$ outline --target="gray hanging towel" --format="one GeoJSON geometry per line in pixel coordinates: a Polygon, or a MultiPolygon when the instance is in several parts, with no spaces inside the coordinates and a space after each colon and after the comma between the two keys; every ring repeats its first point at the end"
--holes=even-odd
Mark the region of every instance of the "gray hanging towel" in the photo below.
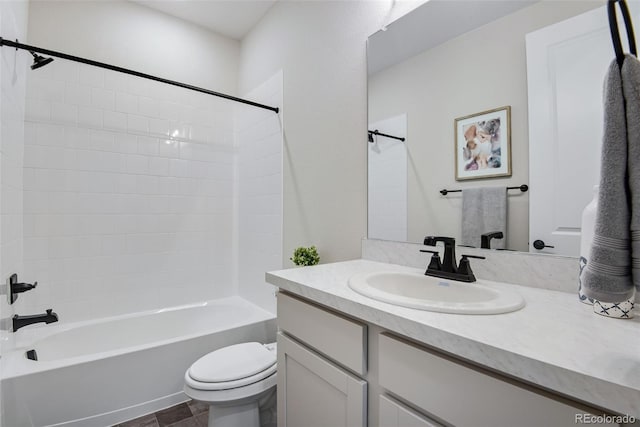
{"type": "MultiPolygon", "coordinates": [[[[631,188],[640,188],[640,173],[632,170],[638,168],[640,159],[637,153],[640,141],[639,117],[640,107],[638,92],[638,61],[634,58],[626,55],[621,72],[616,60],[611,63],[605,79],[604,98],[604,121],[599,198],[594,237],[589,260],[585,270],[583,283],[585,294],[589,297],[600,301],[613,303],[625,301],[631,297],[634,289],[631,271],[632,206],[631,197],[631,188]]],[[[640,220],[634,218],[636,230],[640,231],[640,220]]],[[[636,212],[640,215],[640,203],[636,212]]],[[[635,253],[640,256],[640,250],[635,253]]]]}
{"type": "Polygon", "coordinates": [[[506,231],[507,215],[507,191],[505,186],[500,187],[487,187],[464,189],[462,192],[462,232],[460,244],[475,247],[481,247],[481,235],[489,232],[502,231],[504,235],[504,239],[495,239],[491,241],[491,248],[497,248],[504,249],[504,247],[507,235],[506,231]]]}
{"type": "Polygon", "coordinates": [[[636,57],[627,55],[623,64],[622,73],[623,90],[625,98],[628,146],[628,157],[627,164],[631,209],[630,229],[631,241],[631,269],[632,279],[636,292],[640,293],[640,63],[636,57]]]}

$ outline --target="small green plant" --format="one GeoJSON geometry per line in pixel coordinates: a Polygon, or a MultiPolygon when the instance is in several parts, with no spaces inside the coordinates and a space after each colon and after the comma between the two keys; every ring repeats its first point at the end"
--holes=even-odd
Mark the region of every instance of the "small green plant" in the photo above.
{"type": "Polygon", "coordinates": [[[294,250],[293,257],[289,259],[296,265],[301,266],[309,266],[318,264],[320,259],[317,250],[315,246],[311,246],[307,248],[305,247],[299,247],[294,250]]]}

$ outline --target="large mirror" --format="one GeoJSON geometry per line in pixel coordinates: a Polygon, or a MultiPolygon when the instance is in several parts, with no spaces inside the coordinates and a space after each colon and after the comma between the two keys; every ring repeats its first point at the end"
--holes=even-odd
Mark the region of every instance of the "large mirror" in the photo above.
{"type": "MultiPolygon", "coordinates": [[[[368,238],[421,243],[425,235],[433,234],[467,238],[464,233],[496,230],[475,227],[474,210],[478,191],[484,191],[479,203],[496,203],[496,217],[481,220],[505,222],[506,237],[489,241],[490,247],[578,256],[581,212],[593,197],[593,188],[599,181],[599,162],[602,126],[602,86],[606,70],[613,56],[604,1],[486,1],[430,0],[368,39],[368,110],[369,114],[368,159],[368,238]],[[492,188],[504,188],[507,200],[486,198],[492,188]],[[536,239],[548,247],[533,248],[536,239]],[[521,185],[528,185],[528,191],[521,191],[521,185]]],[[[637,1],[629,1],[635,22],[639,22],[637,1]]]]}

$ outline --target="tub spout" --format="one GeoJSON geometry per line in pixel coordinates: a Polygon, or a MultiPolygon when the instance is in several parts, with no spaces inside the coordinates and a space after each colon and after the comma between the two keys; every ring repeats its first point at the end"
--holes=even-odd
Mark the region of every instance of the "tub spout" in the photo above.
{"type": "Polygon", "coordinates": [[[22,316],[16,315],[13,318],[13,332],[15,332],[19,329],[23,327],[31,324],[45,322],[43,323],[49,324],[58,321],[58,315],[50,309],[47,309],[45,314],[43,314],[22,316]]]}

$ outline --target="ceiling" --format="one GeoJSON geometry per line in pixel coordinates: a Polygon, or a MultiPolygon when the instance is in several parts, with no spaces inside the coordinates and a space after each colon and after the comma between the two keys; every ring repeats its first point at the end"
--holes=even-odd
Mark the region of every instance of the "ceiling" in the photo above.
{"type": "Polygon", "coordinates": [[[368,44],[368,74],[371,75],[388,67],[403,61],[415,55],[488,23],[515,12],[534,3],[539,0],[494,0],[488,1],[466,0],[445,1],[441,0],[431,0],[405,15],[388,26],[385,30],[381,30],[369,37],[368,44]],[[457,25],[450,25],[453,21],[457,25]]]}
{"type": "Polygon", "coordinates": [[[199,25],[229,38],[240,40],[249,32],[266,13],[276,0],[130,0],[134,2],[199,25]]]}

